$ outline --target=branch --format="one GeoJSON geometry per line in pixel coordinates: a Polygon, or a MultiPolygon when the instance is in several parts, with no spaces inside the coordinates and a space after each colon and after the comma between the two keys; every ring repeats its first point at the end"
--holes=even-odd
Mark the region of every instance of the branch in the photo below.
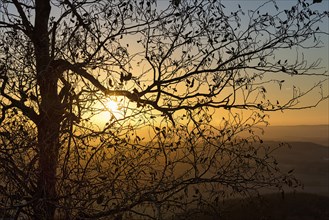
{"type": "Polygon", "coordinates": [[[92,31],[88,25],[89,24],[86,24],[80,15],[77,11],[77,9],[78,7],[73,5],[69,0],[64,0],[64,3],[69,6],[73,13],[77,18],[80,24],[93,35],[95,36],[95,35],[92,31]]]}
{"type": "Polygon", "coordinates": [[[6,117],[6,111],[11,108],[15,106],[11,105],[4,105],[1,103],[0,103],[2,107],[1,110],[0,124],[0,126],[5,119],[6,117]]]}
{"type": "MultiPolygon", "coordinates": [[[[0,80],[1,79],[4,81],[0,89],[0,94],[11,102],[11,105],[7,105],[5,108],[7,111],[9,108],[16,107],[22,111],[24,115],[31,119],[33,122],[37,124],[38,122],[38,115],[34,110],[34,109],[25,105],[22,100],[17,100],[6,94],[5,89],[6,85],[8,81],[8,77],[6,76],[0,76],[0,80]]],[[[4,110],[2,110],[2,113],[4,113],[4,110]]],[[[1,118],[2,120],[2,117],[4,117],[3,115],[1,118]]],[[[0,121],[1,123],[1,120],[0,121]]]]}
{"type": "Polygon", "coordinates": [[[20,4],[17,0],[13,0],[13,2],[22,20],[23,24],[26,29],[26,34],[30,37],[32,36],[33,28],[32,24],[31,24],[26,16],[22,7],[21,6],[21,2],[20,4]]]}

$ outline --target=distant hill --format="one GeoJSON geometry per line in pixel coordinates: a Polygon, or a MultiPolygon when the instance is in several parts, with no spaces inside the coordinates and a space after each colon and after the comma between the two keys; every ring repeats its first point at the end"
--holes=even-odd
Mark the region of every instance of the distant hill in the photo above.
{"type": "Polygon", "coordinates": [[[329,220],[329,197],[303,193],[292,193],[286,194],[283,198],[281,194],[275,193],[277,194],[268,194],[261,197],[257,197],[242,199],[236,199],[226,200],[218,206],[212,206],[212,208],[205,208],[202,210],[195,210],[191,209],[185,213],[182,213],[172,218],[174,220],[329,220]]]}
{"type": "MultiPolygon", "coordinates": [[[[304,185],[304,189],[299,189],[299,191],[304,192],[312,193],[329,196],[329,148],[322,145],[317,144],[308,142],[290,142],[291,148],[284,147],[275,151],[273,155],[277,158],[279,165],[282,170],[287,171],[294,169],[294,174],[304,185]]],[[[264,142],[272,146],[276,146],[280,143],[276,142],[264,142]]]]}
{"type": "Polygon", "coordinates": [[[297,126],[269,126],[264,128],[265,132],[263,138],[263,139],[268,140],[276,141],[297,142],[311,142],[325,146],[329,146],[329,125],[299,125],[297,126]]]}
{"type": "Polygon", "coordinates": [[[200,212],[196,210],[191,209],[185,213],[181,213],[172,218],[174,220],[181,220],[185,219],[194,220],[290,220],[329,220],[329,125],[305,125],[303,126],[270,126],[264,128],[265,132],[263,138],[264,144],[274,147],[283,142],[288,143],[291,147],[282,147],[273,153],[277,160],[282,171],[294,170],[293,174],[305,187],[296,189],[286,189],[284,197],[280,194],[266,189],[262,190],[263,198],[257,198],[235,199],[225,200],[219,207],[206,208],[200,212]]]}
{"type": "MultiPolygon", "coordinates": [[[[281,170],[286,172],[293,169],[293,173],[297,179],[301,181],[304,187],[295,189],[285,189],[285,193],[283,197],[282,194],[266,189],[261,191],[262,197],[258,197],[241,199],[227,199],[220,203],[219,207],[214,204],[210,207],[199,210],[191,209],[185,213],[179,213],[174,215],[173,220],[253,220],[329,220],[329,147],[309,142],[300,142],[289,142],[291,148],[287,147],[283,147],[274,152],[274,155],[277,159],[281,170]]],[[[269,141],[265,141],[264,144],[273,147],[278,146],[280,142],[269,141]]]]}
{"type": "MultiPolygon", "coordinates": [[[[311,194],[299,193],[295,194],[290,192],[283,197],[279,194],[274,194],[266,195],[262,198],[253,198],[245,200],[235,200],[224,202],[224,212],[221,219],[226,220],[289,220],[329,220],[329,197],[320,196],[311,194]]],[[[198,218],[201,219],[206,220],[206,218],[198,218]]]]}

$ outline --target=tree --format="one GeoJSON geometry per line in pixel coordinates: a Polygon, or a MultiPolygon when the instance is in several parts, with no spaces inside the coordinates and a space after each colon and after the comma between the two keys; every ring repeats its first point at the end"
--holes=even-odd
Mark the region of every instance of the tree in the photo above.
{"type": "MultiPolygon", "coordinates": [[[[0,93],[1,115],[0,119],[1,169],[1,209],[4,215],[17,218],[54,219],[122,218],[130,215],[161,219],[190,207],[199,207],[216,202],[228,195],[236,193],[248,194],[263,187],[276,187],[280,189],[286,184],[291,186],[296,183],[290,173],[280,172],[270,150],[254,132],[257,124],[266,123],[266,112],[308,107],[299,103],[300,99],[320,87],[323,80],[302,94],[296,87],[291,98],[281,101],[267,100],[267,91],[273,81],[281,87],[285,82],[280,78],[271,77],[272,72],[293,75],[327,77],[326,72],[319,72],[319,61],[309,64],[303,59],[278,59],[280,52],[290,48],[316,48],[321,46],[321,35],[328,35],[318,27],[318,23],[328,17],[328,12],[320,12],[312,9],[313,4],[301,0],[291,8],[280,11],[275,2],[267,2],[254,11],[244,12],[238,4],[236,11],[228,12],[220,1],[175,1],[168,5],[161,5],[154,0],[126,1],[16,0],[3,0],[0,4],[0,93]],[[109,99],[116,100],[121,109],[117,112],[109,110],[106,104],[109,99]],[[94,119],[105,111],[110,112],[104,123],[94,119]],[[273,15],[265,10],[267,6],[274,7],[273,15]],[[250,135],[241,135],[246,130],[250,135]]],[[[313,106],[328,97],[322,94],[313,106]]]]}

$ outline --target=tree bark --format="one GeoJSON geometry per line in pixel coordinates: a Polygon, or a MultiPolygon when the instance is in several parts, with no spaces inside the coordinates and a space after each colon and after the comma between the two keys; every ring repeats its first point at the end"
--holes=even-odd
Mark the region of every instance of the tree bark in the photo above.
{"type": "Polygon", "coordinates": [[[37,189],[35,194],[36,198],[36,202],[34,206],[34,211],[35,219],[44,219],[51,220],[55,218],[56,207],[57,203],[56,180],[56,171],[58,163],[59,147],[59,138],[62,109],[58,94],[58,71],[55,66],[52,66],[52,62],[49,51],[48,22],[51,8],[49,0],[36,0],[36,13],[33,40],[35,50],[37,77],[37,83],[39,87],[41,100],[39,112],[39,119],[37,123],[38,133],[38,143],[39,159],[37,189]]]}
{"type": "MultiPolygon", "coordinates": [[[[56,171],[58,162],[59,146],[59,125],[58,116],[56,112],[55,112],[49,108],[43,110],[40,116],[41,116],[40,121],[38,125],[38,139],[39,161],[39,167],[38,186],[36,194],[37,200],[35,207],[35,219],[45,219],[49,220],[54,219],[56,208],[57,203],[56,180],[56,171]]],[[[47,100],[43,103],[49,103],[47,100]]]]}

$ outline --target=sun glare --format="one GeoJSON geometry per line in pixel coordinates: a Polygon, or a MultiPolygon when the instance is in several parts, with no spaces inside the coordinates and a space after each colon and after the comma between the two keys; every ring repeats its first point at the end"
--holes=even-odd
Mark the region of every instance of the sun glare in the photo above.
{"type": "Polygon", "coordinates": [[[98,114],[94,115],[93,120],[95,122],[100,126],[103,126],[110,121],[121,119],[124,117],[122,109],[120,107],[119,103],[115,100],[113,100],[109,99],[102,103],[103,104],[99,103],[97,107],[99,108],[103,108],[103,111],[98,114]]]}
{"type": "Polygon", "coordinates": [[[94,113],[90,113],[93,115],[91,120],[101,127],[105,126],[114,122],[120,122],[120,123],[124,120],[130,118],[134,115],[138,114],[138,110],[136,110],[135,104],[130,104],[130,102],[123,98],[113,97],[109,97],[101,100],[94,105],[95,111],[94,113]]]}
{"type": "Polygon", "coordinates": [[[117,102],[113,101],[114,100],[109,100],[106,105],[107,105],[108,109],[113,113],[117,113],[118,111],[118,106],[117,102]]]}
{"type": "Polygon", "coordinates": [[[119,119],[123,118],[123,113],[119,103],[115,100],[111,99],[109,99],[105,104],[107,111],[105,113],[104,118],[107,119],[107,120],[112,118],[113,120],[113,116],[115,119],[119,119]]]}

